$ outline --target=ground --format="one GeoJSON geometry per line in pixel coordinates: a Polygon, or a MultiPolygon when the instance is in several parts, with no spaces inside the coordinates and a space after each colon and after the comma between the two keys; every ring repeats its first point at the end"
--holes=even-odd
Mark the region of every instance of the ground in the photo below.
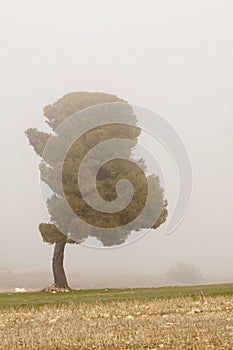
{"type": "Polygon", "coordinates": [[[233,350],[233,285],[223,285],[221,286],[209,286],[195,287],[122,290],[82,291],[74,293],[43,294],[38,293],[15,295],[0,295],[0,349],[9,350],[26,349],[57,350],[100,349],[130,349],[203,350],[212,349],[233,350]]]}

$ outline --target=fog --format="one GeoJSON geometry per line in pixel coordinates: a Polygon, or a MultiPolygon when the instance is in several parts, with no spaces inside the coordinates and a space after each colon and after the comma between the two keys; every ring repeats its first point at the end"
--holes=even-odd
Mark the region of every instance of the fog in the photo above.
{"type": "MultiPolygon", "coordinates": [[[[232,25],[233,5],[231,0],[173,1],[169,0],[85,1],[74,0],[62,1],[10,1],[2,3],[0,31],[1,43],[1,219],[0,278],[4,275],[0,288],[7,284],[8,270],[23,276],[29,286],[31,276],[38,271],[38,277],[31,280],[31,287],[37,286],[41,277],[41,284],[51,282],[50,270],[52,247],[42,242],[38,227],[38,223],[49,220],[40,195],[38,159],[24,135],[25,128],[34,127],[48,131],[43,115],[43,107],[72,91],[100,91],[115,94],[133,104],[146,107],[157,112],[169,121],[181,136],[191,157],[193,168],[193,195],[189,210],[183,222],[173,234],[166,235],[166,223],[155,231],[151,231],[135,243],[116,249],[93,249],[78,245],[67,247],[65,263],[70,285],[83,286],[96,286],[101,281],[107,285],[144,285],[165,283],[163,279],[170,267],[182,262],[198,267],[208,281],[233,281],[233,230],[232,209],[233,187],[232,183],[233,173],[232,151],[233,147],[233,99],[233,64],[232,25]]],[[[175,168],[168,154],[160,145],[156,145],[166,177],[166,197],[169,203],[169,216],[174,206],[179,186],[175,168]]]]}

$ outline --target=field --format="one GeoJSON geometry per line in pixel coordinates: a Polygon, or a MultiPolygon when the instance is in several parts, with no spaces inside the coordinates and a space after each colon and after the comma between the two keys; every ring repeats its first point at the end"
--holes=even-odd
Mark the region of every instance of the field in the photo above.
{"type": "Polygon", "coordinates": [[[222,285],[137,289],[113,290],[94,290],[52,294],[42,293],[8,294],[0,294],[0,349],[9,350],[20,349],[63,350],[94,349],[133,349],[200,350],[204,349],[233,350],[233,284],[222,285]]]}

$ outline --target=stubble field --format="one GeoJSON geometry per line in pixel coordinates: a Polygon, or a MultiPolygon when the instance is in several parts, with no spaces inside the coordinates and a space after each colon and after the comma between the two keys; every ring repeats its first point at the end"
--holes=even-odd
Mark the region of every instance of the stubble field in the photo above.
{"type": "Polygon", "coordinates": [[[109,299],[85,302],[81,301],[66,303],[59,303],[58,298],[55,303],[22,305],[22,302],[27,300],[27,295],[18,297],[21,301],[18,306],[9,306],[9,299],[7,305],[2,304],[0,311],[0,349],[9,350],[20,349],[63,350],[94,349],[130,349],[203,350],[212,349],[233,350],[233,295],[206,296],[202,292],[200,295],[190,296],[180,296],[165,298],[130,298],[126,297],[119,300],[110,297],[109,299]]]}

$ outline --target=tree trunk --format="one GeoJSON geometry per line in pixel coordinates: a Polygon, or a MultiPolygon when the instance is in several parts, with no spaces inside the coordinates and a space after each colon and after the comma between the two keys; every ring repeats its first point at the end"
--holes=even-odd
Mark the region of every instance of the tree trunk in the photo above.
{"type": "Polygon", "coordinates": [[[69,286],[68,285],[66,276],[63,264],[64,260],[64,251],[66,243],[66,241],[64,240],[60,240],[55,243],[54,251],[53,256],[52,263],[52,267],[55,287],[59,289],[63,289],[70,290],[69,286]]]}

